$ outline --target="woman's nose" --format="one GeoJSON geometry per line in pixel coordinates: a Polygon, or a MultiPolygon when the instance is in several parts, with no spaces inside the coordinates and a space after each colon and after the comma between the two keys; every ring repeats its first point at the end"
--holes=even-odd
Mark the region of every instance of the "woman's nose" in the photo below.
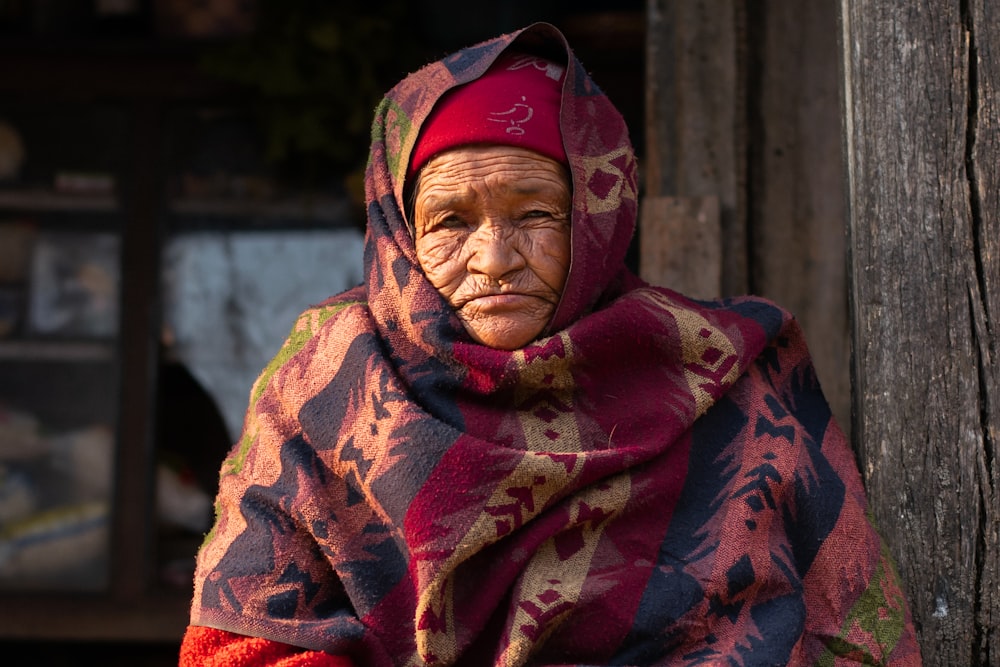
{"type": "Polygon", "coordinates": [[[499,279],[525,267],[525,261],[515,244],[515,233],[505,225],[490,221],[479,225],[468,240],[472,245],[472,251],[467,265],[470,272],[484,274],[493,279],[499,279]]]}

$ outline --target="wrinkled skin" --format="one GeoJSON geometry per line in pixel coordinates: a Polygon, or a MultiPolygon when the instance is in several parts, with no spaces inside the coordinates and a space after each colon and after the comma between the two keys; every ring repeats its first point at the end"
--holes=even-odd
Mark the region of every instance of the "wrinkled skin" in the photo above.
{"type": "Polygon", "coordinates": [[[559,301],[569,268],[571,187],[566,169],[558,162],[528,149],[492,145],[455,148],[435,156],[421,169],[414,199],[415,245],[418,260],[429,280],[455,310],[473,340],[491,347],[508,350],[520,348],[537,339],[547,325],[559,301]]]}

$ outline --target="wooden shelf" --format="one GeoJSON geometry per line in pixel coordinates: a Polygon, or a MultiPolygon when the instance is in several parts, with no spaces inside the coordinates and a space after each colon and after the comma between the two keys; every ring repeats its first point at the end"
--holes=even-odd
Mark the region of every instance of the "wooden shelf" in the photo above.
{"type": "Polygon", "coordinates": [[[114,195],[85,195],[69,194],[46,189],[28,189],[26,190],[0,190],[0,208],[36,211],[70,212],[75,211],[98,212],[115,212],[120,208],[114,195]]]}
{"type": "Polygon", "coordinates": [[[172,200],[168,206],[175,215],[251,218],[268,219],[326,220],[336,222],[345,220],[351,213],[350,204],[346,200],[328,197],[315,197],[268,201],[259,201],[251,199],[223,198],[180,198],[172,200]]]}
{"type": "Polygon", "coordinates": [[[0,361],[13,361],[36,362],[46,361],[55,362],[106,362],[113,361],[115,357],[115,348],[113,342],[93,341],[39,341],[16,340],[12,341],[0,341],[0,361]]]}

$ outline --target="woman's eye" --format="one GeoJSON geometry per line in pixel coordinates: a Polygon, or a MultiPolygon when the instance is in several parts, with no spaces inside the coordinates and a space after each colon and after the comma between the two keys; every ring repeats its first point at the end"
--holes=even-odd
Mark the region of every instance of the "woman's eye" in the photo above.
{"type": "Polygon", "coordinates": [[[461,217],[454,215],[442,216],[435,224],[434,229],[453,230],[462,229],[466,227],[466,223],[461,217]]]}
{"type": "Polygon", "coordinates": [[[532,209],[522,215],[521,220],[524,224],[549,226],[552,225],[558,225],[568,222],[568,217],[557,210],[543,209],[532,209]]]}

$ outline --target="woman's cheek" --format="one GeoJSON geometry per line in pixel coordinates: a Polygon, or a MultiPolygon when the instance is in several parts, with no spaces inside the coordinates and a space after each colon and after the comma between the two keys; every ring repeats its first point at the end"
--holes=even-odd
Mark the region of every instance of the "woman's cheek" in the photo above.
{"type": "Polygon", "coordinates": [[[418,258],[426,276],[433,286],[439,290],[446,298],[451,296],[461,283],[464,275],[464,263],[462,259],[462,243],[454,239],[443,239],[432,241],[418,248],[418,258]]]}

